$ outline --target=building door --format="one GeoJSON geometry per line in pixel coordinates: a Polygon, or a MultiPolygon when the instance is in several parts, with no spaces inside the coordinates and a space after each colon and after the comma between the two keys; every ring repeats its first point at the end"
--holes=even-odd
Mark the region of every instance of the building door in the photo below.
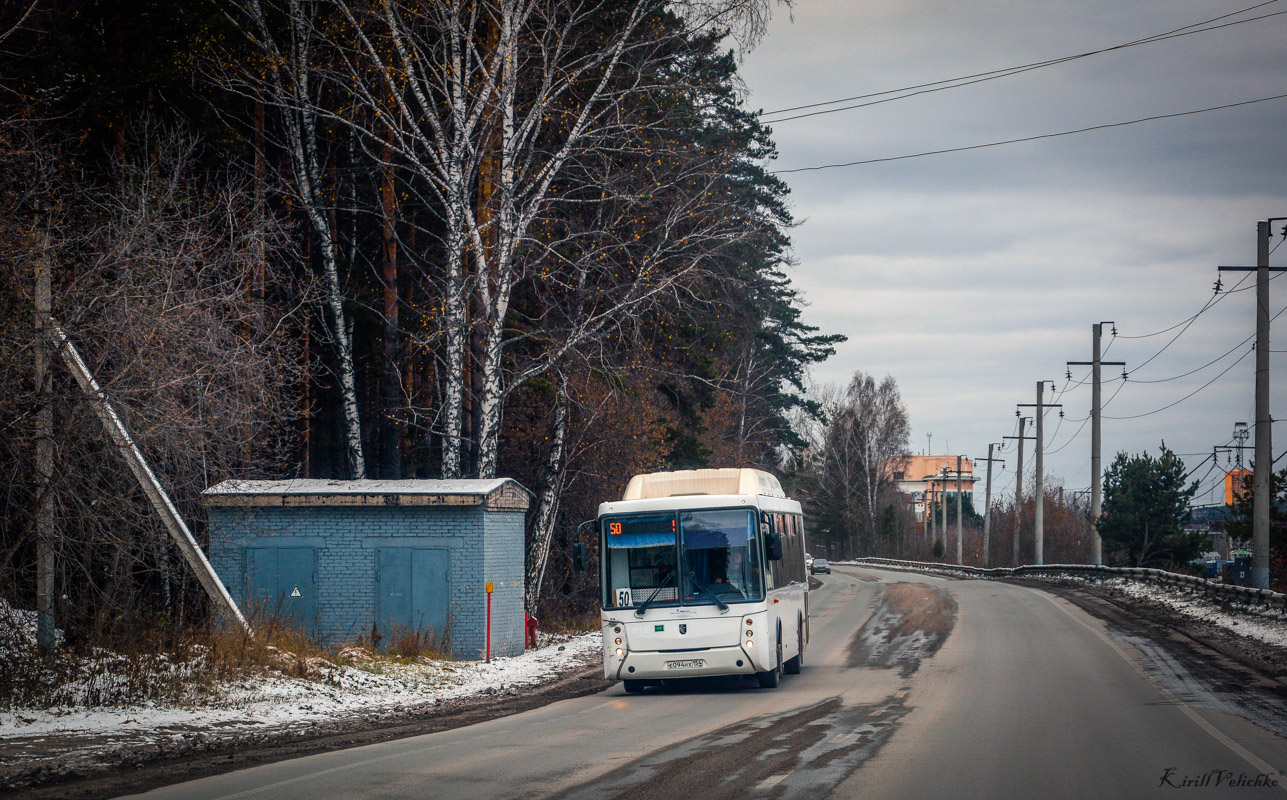
{"type": "Polygon", "coordinates": [[[245,556],[246,598],[253,611],[275,617],[288,625],[311,635],[316,633],[318,608],[316,585],[316,551],[311,548],[248,548],[245,556]]]}
{"type": "Polygon", "coordinates": [[[386,640],[408,634],[424,635],[433,644],[446,645],[446,638],[450,592],[449,551],[440,549],[384,548],[377,552],[377,623],[386,640]]]}

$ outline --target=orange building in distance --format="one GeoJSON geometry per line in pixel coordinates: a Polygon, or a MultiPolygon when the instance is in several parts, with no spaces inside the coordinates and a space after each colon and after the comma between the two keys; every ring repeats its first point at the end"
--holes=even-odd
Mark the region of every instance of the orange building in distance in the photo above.
{"type": "Polygon", "coordinates": [[[1233,505],[1235,501],[1235,492],[1240,495],[1245,491],[1250,494],[1250,489],[1244,489],[1246,480],[1251,478],[1253,472],[1242,467],[1238,467],[1225,473],[1225,505],[1233,505]]]}
{"type": "MultiPolygon", "coordinates": [[[[957,455],[912,455],[906,457],[900,470],[895,471],[894,478],[900,491],[910,496],[913,503],[917,521],[924,521],[925,501],[939,502],[945,489],[950,503],[954,502],[956,487],[957,455]],[[942,469],[947,469],[946,487],[942,480],[942,469]]],[[[961,478],[963,498],[968,496],[973,502],[973,486],[976,479],[973,474],[973,459],[961,456],[961,478]]]]}

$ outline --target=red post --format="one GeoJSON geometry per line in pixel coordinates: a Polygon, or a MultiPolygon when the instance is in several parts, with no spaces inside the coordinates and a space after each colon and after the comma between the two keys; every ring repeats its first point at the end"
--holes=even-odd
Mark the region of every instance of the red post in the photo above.
{"type": "Polygon", "coordinates": [[[492,604],[493,582],[486,582],[485,586],[487,602],[486,609],[486,663],[490,663],[491,639],[491,622],[492,614],[491,612],[492,604]]]}
{"type": "Polygon", "coordinates": [[[526,637],[526,648],[531,649],[536,649],[538,645],[537,631],[538,619],[528,612],[525,619],[526,637]]]}

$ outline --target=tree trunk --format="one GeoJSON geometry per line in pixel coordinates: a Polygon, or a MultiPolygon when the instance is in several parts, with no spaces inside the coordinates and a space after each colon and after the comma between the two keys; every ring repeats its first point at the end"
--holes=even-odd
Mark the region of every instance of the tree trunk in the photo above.
{"type": "Polygon", "coordinates": [[[525,599],[525,605],[529,612],[534,611],[542,586],[566,474],[563,455],[568,413],[567,407],[568,383],[566,376],[561,375],[556,399],[554,428],[551,445],[545,468],[545,484],[541,494],[533,532],[533,541],[527,569],[525,599]]]}
{"type": "Polygon", "coordinates": [[[384,478],[397,479],[402,477],[402,433],[405,424],[402,411],[402,378],[400,370],[399,285],[399,272],[395,222],[397,211],[395,176],[391,143],[387,141],[382,152],[383,174],[380,188],[384,334],[383,338],[384,372],[382,378],[381,441],[381,474],[384,478]]]}

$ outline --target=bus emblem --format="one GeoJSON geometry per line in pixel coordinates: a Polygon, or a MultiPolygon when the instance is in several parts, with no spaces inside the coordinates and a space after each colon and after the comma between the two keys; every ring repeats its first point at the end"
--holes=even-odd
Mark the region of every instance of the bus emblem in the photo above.
{"type": "Polygon", "coordinates": [[[679,634],[686,634],[687,630],[687,625],[682,623],[678,625],[679,629],[679,634]]]}

